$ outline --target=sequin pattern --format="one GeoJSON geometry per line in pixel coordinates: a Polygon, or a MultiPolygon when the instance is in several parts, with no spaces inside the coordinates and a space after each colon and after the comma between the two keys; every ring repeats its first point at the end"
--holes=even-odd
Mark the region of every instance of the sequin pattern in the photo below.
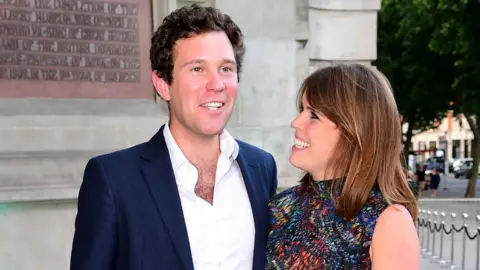
{"type": "Polygon", "coordinates": [[[286,190],[274,196],[269,203],[270,213],[270,230],[267,245],[267,262],[266,269],[324,269],[328,270],[345,269],[371,269],[371,263],[369,251],[375,225],[380,213],[388,206],[378,188],[374,188],[362,210],[352,220],[348,221],[335,215],[333,203],[330,194],[332,180],[316,182],[313,192],[304,192],[304,187],[300,185],[286,190]]]}

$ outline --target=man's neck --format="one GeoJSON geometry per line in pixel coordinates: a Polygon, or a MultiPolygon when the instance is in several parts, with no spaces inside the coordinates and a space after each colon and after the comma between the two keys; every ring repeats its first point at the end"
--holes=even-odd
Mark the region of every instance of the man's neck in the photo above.
{"type": "Polygon", "coordinates": [[[169,122],[170,131],[176,143],[185,156],[190,162],[195,163],[202,163],[210,161],[216,162],[220,153],[220,148],[219,135],[207,136],[201,136],[190,131],[184,128],[180,125],[169,122]]]}

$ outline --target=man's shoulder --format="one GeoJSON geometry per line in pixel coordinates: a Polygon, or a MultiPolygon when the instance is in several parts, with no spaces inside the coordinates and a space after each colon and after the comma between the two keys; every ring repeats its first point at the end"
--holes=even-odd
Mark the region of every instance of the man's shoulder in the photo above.
{"type": "Polygon", "coordinates": [[[243,151],[246,155],[251,156],[255,156],[265,158],[269,158],[273,157],[270,153],[258,147],[248,143],[242,141],[238,139],[235,139],[239,146],[240,151],[243,151]]]}
{"type": "Polygon", "coordinates": [[[146,146],[146,142],[129,147],[109,152],[92,157],[94,159],[100,162],[103,166],[113,165],[117,166],[120,164],[127,164],[125,163],[133,164],[133,161],[139,159],[146,146]]]}

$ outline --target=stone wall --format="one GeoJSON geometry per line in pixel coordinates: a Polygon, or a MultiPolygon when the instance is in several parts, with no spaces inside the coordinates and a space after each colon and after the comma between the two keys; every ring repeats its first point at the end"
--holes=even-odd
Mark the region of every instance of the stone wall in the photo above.
{"type": "MultiPolygon", "coordinates": [[[[87,99],[79,97],[71,99],[27,97],[19,98],[5,98],[0,98],[0,201],[9,202],[0,205],[0,269],[68,269],[68,265],[76,206],[75,200],[85,164],[89,157],[139,143],[149,139],[166,120],[166,112],[162,104],[156,104],[150,99],[87,99]]],[[[198,0],[192,1],[153,0],[153,27],[158,26],[165,14],[179,6],[193,1],[207,5],[214,5],[230,15],[240,25],[246,37],[247,52],[239,90],[238,102],[228,128],[234,136],[271,152],[277,160],[280,188],[295,185],[300,173],[287,162],[293,138],[293,131],[289,126],[296,114],[295,99],[297,90],[303,78],[316,68],[328,65],[333,61],[358,62],[369,64],[376,56],[376,13],[380,5],[380,0],[296,0],[244,0],[242,7],[235,0],[198,0]]]]}
{"type": "Polygon", "coordinates": [[[75,214],[76,201],[72,200],[68,201],[55,201],[51,200],[40,202],[28,202],[0,205],[0,269],[5,270],[65,270],[69,269],[71,246],[71,241],[74,231],[73,222],[75,218],[75,214]]]}

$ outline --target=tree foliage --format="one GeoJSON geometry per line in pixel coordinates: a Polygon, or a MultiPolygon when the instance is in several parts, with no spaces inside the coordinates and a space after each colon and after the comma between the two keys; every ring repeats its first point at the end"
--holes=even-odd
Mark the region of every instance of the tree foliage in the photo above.
{"type": "Polygon", "coordinates": [[[439,120],[443,118],[449,103],[454,94],[450,86],[453,82],[453,58],[449,55],[441,54],[430,49],[431,35],[435,28],[434,23],[422,14],[418,8],[416,1],[383,0],[378,20],[378,57],[375,64],[389,79],[394,90],[399,110],[403,117],[404,123],[408,123],[408,129],[404,135],[404,144],[407,151],[411,148],[411,139],[415,132],[420,132],[430,128],[439,120]]]}
{"type": "Polygon", "coordinates": [[[425,4],[421,6],[420,12],[424,15],[435,13],[435,26],[429,46],[432,51],[454,58],[454,80],[452,87],[456,93],[453,100],[456,112],[464,114],[474,135],[474,158],[473,167],[465,195],[465,197],[476,197],[475,191],[480,155],[480,125],[479,121],[480,111],[480,23],[479,19],[480,13],[480,1],[476,0],[424,0],[425,4]]]}
{"type": "Polygon", "coordinates": [[[464,114],[475,137],[474,165],[465,196],[470,197],[475,197],[475,189],[480,153],[480,22],[480,1],[476,0],[384,0],[379,14],[378,29],[378,58],[377,65],[387,76],[392,81],[400,111],[409,125],[410,136],[416,130],[423,130],[429,128],[431,124],[442,118],[452,101],[455,112],[464,114]]]}

